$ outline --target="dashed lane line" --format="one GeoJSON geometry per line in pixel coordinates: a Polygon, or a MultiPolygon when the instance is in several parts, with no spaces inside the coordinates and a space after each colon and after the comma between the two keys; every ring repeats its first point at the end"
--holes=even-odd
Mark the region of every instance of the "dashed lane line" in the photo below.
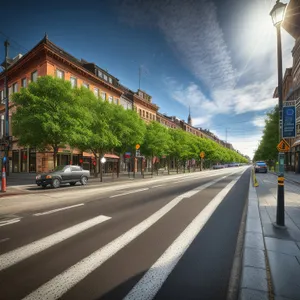
{"type": "Polygon", "coordinates": [[[80,204],[73,205],[65,207],[52,210],[40,213],[33,214],[33,216],[39,216],[46,215],[61,211],[77,207],[85,205],[84,203],[80,203],[80,204]]]}
{"type": "Polygon", "coordinates": [[[110,196],[109,198],[113,198],[126,195],[135,193],[143,191],[149,190],[149,188],[142,188],[144,189],[139,189],[130,191],[123,193],[115,195],[110,196]]]}

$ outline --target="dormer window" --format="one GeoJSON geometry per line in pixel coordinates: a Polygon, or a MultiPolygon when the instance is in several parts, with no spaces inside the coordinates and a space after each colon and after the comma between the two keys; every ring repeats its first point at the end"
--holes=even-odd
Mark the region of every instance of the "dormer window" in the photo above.
{"type": "Polygon", "coordinates": [[[112,79],[113,78],[109,77],[109,83],[113,84],[112,83],[112,79]]]}
{"type": "Polygon", "coordinates": [[[103,77],[103,73],[99,70],[98,71],[98,77],[102,78],[103,77]]]}
{"type": "Polygon", "coordinates": [[[108,79],[107,75],[103,74],[103,78],[106,82],[108,79]]]}

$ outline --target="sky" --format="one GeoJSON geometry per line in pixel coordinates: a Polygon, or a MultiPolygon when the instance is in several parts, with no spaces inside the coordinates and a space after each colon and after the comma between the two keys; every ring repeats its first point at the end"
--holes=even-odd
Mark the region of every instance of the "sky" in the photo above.
{"type": "MultiPolygon", "coordinates": [[[[20,53],[24,54],[38,43],[47,31],[50,40],[74,56],[95,63],[119,79],[122,84],[136,91],[139,86],[139,67],[141,71],[141,88],[153,97],[153,102],[160,107],[159,112],[186,120],[190,106],[193,125],[210,130],[221,139],[233,144],[235,149],[252,158],[261,138],[267,112],[273,109],[278,100],[272,98],[277,82],[276,30],[272,23],[269,13],[276,1],[272,0],[105,0],[92,1],[87,0],[78,7],[66,1],[53,0],[45,6],[39,1],[33,0],[25,3],[13,1],[9,3],[7,9],[15,14],[0,15],[0,59],[4,60],[4,48],[3,43],[8,36],[11,44],[10,57],[20,53]]],[[[292,66],[292,56],[291,51],[294,45],[294,39],[282,28],[283,70],[292,66]]]]}

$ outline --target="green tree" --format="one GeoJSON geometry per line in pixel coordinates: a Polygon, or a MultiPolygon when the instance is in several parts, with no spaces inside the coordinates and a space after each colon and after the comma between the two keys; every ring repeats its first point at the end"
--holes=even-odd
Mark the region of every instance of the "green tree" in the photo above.
{"type": "Polygon", "coordinates": [[[160,157],[163,155],[168,155],[170,150],[170,145],[171,143],[169,131],[168,129],[159,123],[155,121],[152,121],[152,122],[148,124],[146,128],[145,139],[143,146],[144,153],[149,157],[149,155],[152,159],[152,175],[153,173],[154,168],[153,164],[153,160],[154,156],[160,157]]]}
{"type": "Polygon", "coordinates": [[[53,156],[54,166],[56,166],[56,159],[58,148],[76,139],[76,134],[85,129],[81,127],[81,121],[82,113],[73,91],[69,82],[49,76],[38,77],[37,82],[33,82],[29,84],[28,88],[22,90],[18,93],[13,94],[13,100],[16,110],[12,117],[12,125],[13,135],[18,137],[20,145],[32,147],[42,150],[52,148],[53,152],[53,156]]]}
{"type": "Polygon", "coordinates": [[[265,122],[265,126],[263,131],[263,135],[258,147],[256,151],[254,156],[254,160],[264,160],[268,161],[277,159],[278,153],[276,146],[277,146],[279,139],[279,110],[277,105],[272,111],[267,114],[267,118],[265,122]]]}

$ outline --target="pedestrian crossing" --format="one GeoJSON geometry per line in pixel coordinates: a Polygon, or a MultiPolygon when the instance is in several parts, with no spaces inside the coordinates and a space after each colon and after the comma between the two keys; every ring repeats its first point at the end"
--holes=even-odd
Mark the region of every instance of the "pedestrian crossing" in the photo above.
{"type": "MultiPolygon", "coordinates": [[[[69,291],[107,261],[144,233],[168,214],[173,209],[183,202],[203,191],[215,185],[233,174],[237,174],[237,172],[225,175],[210,181],[195,188],[176,197],[139,223],[119,236],[98,249],[44,283],[28,294],[16,299],[36,300],[37,299],[60,299],[69,291]]],[[[232,188],[236,183],[242,174],[240,171],[229,184],[227,184],[191,222],[172,243],[143,276],[129,292],[124,299],[128,300],[133,299],[153,299],[163,284],[191,243],[232,188]]],[[[19,263],[37,255],[50,248],[68,239],[72,239],[81,233],[95,227],[100,228],[104,224],[112,221],[111,216],[100,215],[80,223],[8,252],[0,255],[0,274],[13,266],[17,267],[19,263]]],[[[11,288],[14,289],[13,282],[11,288]]]]}

